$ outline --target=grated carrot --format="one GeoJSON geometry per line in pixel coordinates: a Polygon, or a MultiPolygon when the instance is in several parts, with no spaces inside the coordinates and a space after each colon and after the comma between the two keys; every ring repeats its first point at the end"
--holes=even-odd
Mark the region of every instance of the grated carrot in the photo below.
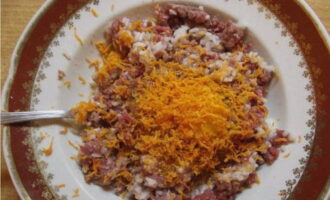
{"type": "Polygon", "coordinates": [[[286,138],[278,138],[274,139],[274,142],[288,142],[288,139],[286,138]]]}
{"type": "Polygon", "coordinates": [[[91,89],[95,89],[97,87],[95,83],[94,84],[93,82],[89,84],[89,86],[91,89]]]}
{"type": "Polygon", "coordinates": [[[64,81],[63,84],[68,88],[72,87],[71,86],[71,81],[64,81]]]}
{"type": "Polygon", "coordinates": [[[261,183],[260,179],[257,173],[255,179],[256,177],[256,183],[259,184],[261,183]]]}
{"type": "Polygon", "coordinates": [[[80,192],[78,188],[74,189],[73,193],[72,198],[76,198],[80,196],[80,192]]]}
{"type": "Polygon", "coordinates": [[[73,141],[68,140],[68,144],[74,148],[74,149],[79,150],[79,147],[72,142],[73,141]]]}
{"type": "Polygon", "coordinates": [[[39,138],[43,140],[46,136],[47,135],[43,132],[41,132],[39,138]]]}
{"type": "Polygon", "coordinates": [[[68,26],[69,30],[75,29],[74,28],[74,26],[73,25],[69,23],[68,26]]]}
{"type": "Polygon", "coordinates": [[[153,30],[154,28],[153,26],[147,27],[143,27],[143,25],[142,20],[136,20],[135,22],[131,24],[130,30],[133,31],[141,31],[148,32],[153,30]]]}
{"type": "Polygon", "coordinates": [[[290,152],[286,154],[282,157],[284,158],[288,158],[290,156],[290,152]]]}
{"type": "Polygon", "coordinates": [[[64,129],[60,131],[60,134],[64,135],[67,134],[68,130],[69,129],[65,127],[64,129]]]}
{"type": "Polygon", "coordinates": [[[68,54],[64,53],[62,53],[63,57],[64,57],[68,60],[71,60],[71,58],[68,54]]]}
{"type": "Polygon", "coordinates": [[[77,41],[78,41],[81,46],[83,45],[83,41],[79,35],[77,33],[76,28],[74,28],[74,36],[77,41]]]}
{"type": "Polygon", "coordinates": [[[76,160],[78,158],[75,156],[70,156],[69,158],[72,160],[76,160]]]}
{"type": "Polygon", "coordinates": [[[58,188],[62,188],[66,187],[66,184],[58,184],[57,186],[58,188]]]}
{"type": "Polygon", "coordinates": [[[84,59],[88,62],[89,66],[89,67],[93,67],[97,70],[98,70],[100,63],[99,61],[95,59],[96,60],[89,59],[91,58],[89,58],[84,59]]]}
{"type": "Polygon", "coordinates": [[[134,41],[134,37],[133,36],[130,32],[126,31],[121,28],[120,27],[117,39],[114,41],[114,45],[118,47],[118,49],[122,50],[123,49],[127,48],[131,48],[132,45],[134,41]]]}
{"type": "Polygon", "coordinates": [[[278,195],[283,196],[287,195],[286,194],[286,192],[282,191],[278,192],[278,195]]]}
{"type": "Polygon", "coordinates": [[[85,85],[86,84],[86,80],[81,76],[78,76],[78,80],[82,83],[81,84],[85,85]]]}
{"type": "Polygon", "coordinates": [[[128,194],[125,192],[120,195],[121,199],[128,199],[126,198],[128,194]]]}
{"type": "Polygon", "coordinates": [[[52,146],[53,148],[53,143],[54,137],[52,137],[50,142],[48,146],[49,147],[44,148],[42,151],[46,156],[50,156],[51,155],[53,151],[52,146]]]}
{"type": "Polygon", "coordinates": [[[99,15],[95,9],[93,8],[90,9],[90,10],[94,17],[98,17],[99,15]]]}
{"type": "Polygon", "coordinates": [[[296,142],[301,143],[302,139],[302,137],[300,136],[298,136],[298,141],[296,142]]]}

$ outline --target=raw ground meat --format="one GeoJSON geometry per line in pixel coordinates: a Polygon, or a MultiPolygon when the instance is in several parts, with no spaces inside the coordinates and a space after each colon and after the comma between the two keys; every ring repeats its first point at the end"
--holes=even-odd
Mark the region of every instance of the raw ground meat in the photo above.
{"type": "Polygon", "coordinates": [[[218,35],[222,40],[224,47],[228,50],[234,49],[237,45],[242,44],[244,37],[244,29],[238,27],[231,21],[221,21],[216,17],[211,18],[209,14],[203,10],[192,6],[179,5],[173,4],[169,4],[165,7],[156,7],[156,15],[159,23],[164,26],[177,27],[183,24],[188,24],[194,26],[203,26],[207,27],[209,31],[218,35]]]}

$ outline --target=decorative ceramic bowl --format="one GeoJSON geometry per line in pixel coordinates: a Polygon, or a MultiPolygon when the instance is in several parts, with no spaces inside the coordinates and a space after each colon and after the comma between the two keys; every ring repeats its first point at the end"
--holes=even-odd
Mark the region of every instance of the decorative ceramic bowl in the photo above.
{"type": "MultiPolygon", "coordinates": [[[[254,185],[237,196],[237,200],[269,200],[286,199],[307,200],[322,199],[329,188],[330,156],[330,111],[329,100],[330,70],[329,37],[317,17],[303,1],[269,0],[207,0],[203,1],[191,0],[185,4],[202,5],[209,12],[225,19],[232,19],[240,25],[247,27],[247,40],[252,42],[256,51],[277,69],[280,79],[272,83],[267,100],[271,118],[275,119],[279,128],[289,131],[295,142],[284,147],[277,161],[272,166],[263,166],[259,171],[260,184],[254,185]]],[[[51,0],[46,2],[30,22],[20,38],[12,57],[10,73],[3,92],[4,109],[10,111],[68,109],[81,100],[88,100],[91,90],[89,85],[92,81],[93,70],[89,68],[85,57],[98,58],[98,53],[94,46],[95,41],[103,40],[103,32],[107,24],[117,16],[128,16],[134,18],[152,15],[153,6],[163,1],[135,0],[125,1],[115,0],[99,1],[79,0],[75,1],[51,0]],[[66,75],[65,80],[72,82],[69,88],[57,79],[57,70],[63,70],[66,75]],[[80,83],[79,75],[88,81],[85,85],[80,83]],[[81,44],[77,39],[77,35],[83,40],[81,44]]],[[[70,158],[78,153],[75,147],[81,143],[80,138],[71,130],[66,134],[60,134],[64,124],[44,123],[31,125],[23,124],[4,128],[3,137],[4,155],[14,184],[22,199],[73,199],[114,200],[121,198],[99,186],[86,183],[79,167],[75,160],[70,158]],[[41,151],[53,142],[53,155],[47,156],[41,151]]]]}

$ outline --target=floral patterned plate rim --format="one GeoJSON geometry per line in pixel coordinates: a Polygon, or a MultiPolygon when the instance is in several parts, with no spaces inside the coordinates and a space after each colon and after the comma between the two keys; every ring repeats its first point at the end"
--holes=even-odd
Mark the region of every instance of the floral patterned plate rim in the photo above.
{"type": "MultiPolygon", "coordinates": [[[[197,5],[201,4],[207,9],[234,20],[247,27],[252,41],[256,40],[258,51],[265,51],[264,56],[272,64],[278,66],[283,80],[274,90],[279,91],[270,94],[272,98],[282,100],[281,106],[273,102],[269,109],[274,117],[282,117],[280,125],[292,132],[297,142],[285,149],[282,156],[274,166],[261,169],[261,184],[239,195],[237,199],[266,199],[323,199],[329,190],[330,159],[325,159],[330,152],[330,146],[326,144],[330,139],[328,132],[330,124],[329,89],[328,85],[330,72],[329,36],[317,17],[304,1],[298,0],[291,1],[279,0],[212,0],[202,1],[192,0],[188,3],[197,5]],[[292,154],[287,160],[282,157],[288,152],[292,154]]],[[[85,42],[82,47],[73,36],[78,33],[84,41],[102,39],[102,31],[107,22],[119,15],[138,15],[144,11],[148,12],[153,5],[161,1],[133,0],[129,5],[123,1],[78,0],[73,2],[62,0],[52,0],[46,2],[31,20],[19,39],[11,60],[10,72],[3,91],[3,110],[13,111],[52,109],[67,109],[78,101],[89,97],[80,95],[77,93],[89,93],[88,88],[80,86],[76,80],[78,75],[83,75],[87,78],[90,72],[83,58],[87,55],[97,55],[92,46],[85,42]],[[69,74],[68,79],[74,83],[70,91],[59,83],[54,75],[58,69],[64,69],[69,74]],[[96,10],[100,16],[95,16],[96,10]]],[[[61,130],[61,126],[48,124],[38,125],[21,124],[3,128],[3,147],[5,159],[15,186],[22,199],[72,199],[75,192],[80,191],[79,199],[118,199],[114,196],[96,186],[85,184],[76,163],[68,158],[76,153],[66,142],[71,141],[78,144],[80,139],[72,134],[63,135],[55,134],[61,130]],[[54,155],[46,158],[42,153],[42,149],[54,139],[54,155]]]]}

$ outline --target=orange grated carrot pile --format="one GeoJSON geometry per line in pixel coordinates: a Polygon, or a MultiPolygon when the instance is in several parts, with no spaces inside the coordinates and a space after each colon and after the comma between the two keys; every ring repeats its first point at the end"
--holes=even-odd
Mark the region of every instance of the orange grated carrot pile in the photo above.
{"type": "MultiPolygon", "coordinates": [[[[136,150],[140,152],[139,156],[146,155],[143,165],[152,165],[156,161],[161,174],[168,183],[178,183],[182,180],[177,170],[181,168],[187,168],[196,175],[206,171],[212,171],[217,165],[231,161],[238,162],[241,157],[248,156],[252,150],[264,151],[267,147],[263,143],[263,135],[258,136],[254,134],[253,130],[247,128],[257,120],[245,111],[245,105],[251,98],[255,98],[256,94],[251,91],[255,88],[243,83],[243,78],[238,75],[237,91],[224,84],[217,84],[216,81],[222,73],[215,73],[211,75],[202,75],[201,71],[186,68],[177,63],[156,61],[150,61],[150,66],[161,66],[139,81],[137,89],[134,94],[136,111],[135,109],[136,126],[141,128],[136,128],[134,132],[136,137],[133,142],[135,150],[131,154],[136,150]],[[256,141],[248,143],[243,141],[252,139],[256,141]],[[249,120],[241,120],[248,117],[252,118],[249,120]],[[178,78],[178,73],[183,75],[178,78]]],[[[96,83],[100,86],[105,86],[113,69],[118,68],[124,69],[129,66],[126,61],[122,59],[118,53],[109,49],[104,43],[96,43],[105,64],[96,73],[96,83]]],[[[83,124],[87,122],[87,115],[94,111],[98,113],[107,121],[114,121],[115,114],[106,112],[92,102],[82,102],[74,109],[76,113],[75,118],[78,123],[83,124]]],[[[120,95],[128,89],[120,85],[114,91],[120,95]]],[[[255,74],[251,74],[250,77],[257,76],[260,71],[256,70],[255,74]]],[[[258,108],[267,112],[263,105],[258,108]]],[[[125,151],[119,147],[118,151],[125,151]]],[[[247,70],[241,66],[242,71],[247,70]]]]}
{"type": "MultiPolygon", "coordinates": [[[[154,72],[149,78],[155,83],[143,89],[142,93],[137,95],[138,119],[144,128],[143,132],[135,134],[142,134],[137,142],[136,148],[143,153],[147,153],[158,160],[160,169],[164,170],[164,174],[174,178],[179,168],[190,168],[197,175],[203,171],[212,169],[221,162],[218,153],[223,151],[225,160],[238,160],[240,155],[246,151],[238,152],[233,148],[234,144],[231,138],[232,136],[253,137],[253,132],[244,129],[234,124],[229,124],[228,118],[230,112],[237,112],[237,114],[242,114],[244,104],[239,105],[232,99],[237,95],[228,88],[222,88],[213,81],[211,77],[190,78],[178,78],[174,72],[165,75],[161,72],[154,72]],[[225,103],[225,99],[229,99],[230,103],[236,103],[237,109],[233,110],[225,103]],[[158,130],[151,134],[154,129],[158,130]],[[231,129],[236,131],[227,131],[231,129]]],[[[247,150],[253,146],[251,146],[244,149],[247,150]]],[[[178,182],[180,177],[176,177],[178,182]]]]}

